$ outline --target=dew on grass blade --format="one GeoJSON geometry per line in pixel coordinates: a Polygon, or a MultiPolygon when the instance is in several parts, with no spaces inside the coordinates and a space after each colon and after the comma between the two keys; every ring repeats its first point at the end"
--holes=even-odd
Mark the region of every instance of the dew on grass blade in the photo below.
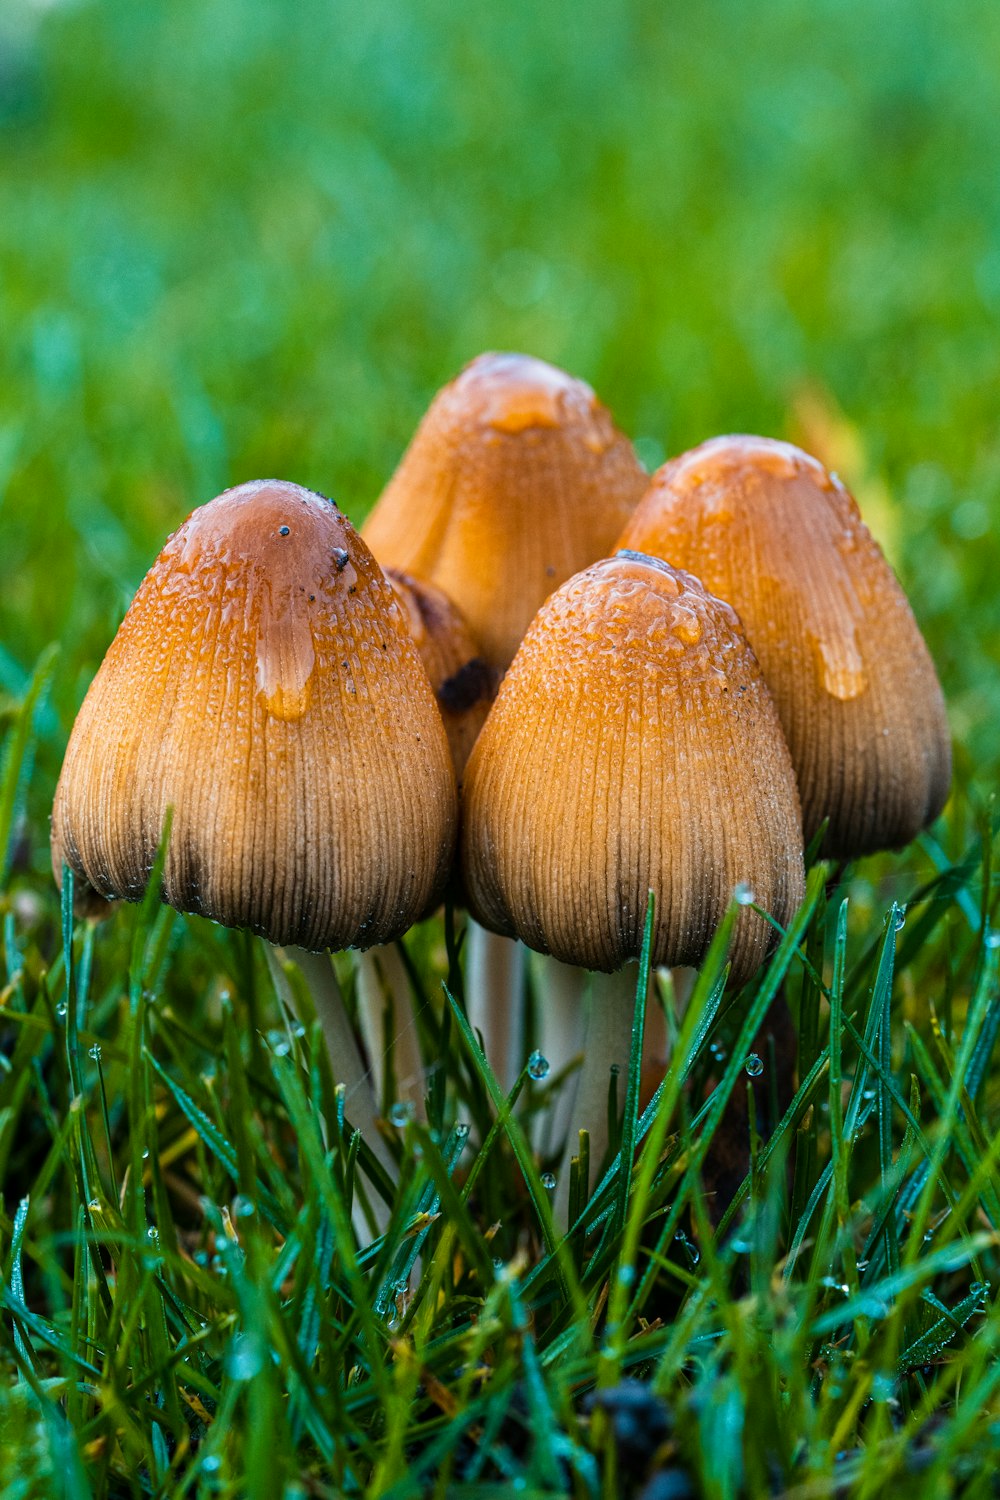
{"type": "Polygon", "coordinates": [[[550,1071],[550,1063],[540,1050],[535,1049],[531,1054],[528,1060],[527,1069],[529,1077],[536,1081],[541,1081],[547,1077],[550,1071]]]}
{"type": "Polygon", "coordinates": [[[745,1064],[745,1070],[748,1076],[753,1077],[758,1077],[764,1072],[764,1065],[762,1060],[758,1054],[754,1053],[750,1053],[747,1058],[745,1064]]]}
{"type": "Polygon", "coordinates": [[[756,898],[753,889],[745,882],[739,882],[735,887],[733,891],[733,898],[737,905],[746,907],[754,904],[756,898]]]}
{"type": "Polygon", "coordinates": [[[541,1175],[540,1180],[543,1187],[550,1191],[555,1189],[557,1180],[555,1174],[551,1172],[546,1172],[541,1175]]]}
{"type": "Polygon", "coordinates": [[[389,1111],[389,1121],[395,1128],[404,1128],[413,1116],[412,1105],[406,1101],[395,1101],[389,1111]]]}

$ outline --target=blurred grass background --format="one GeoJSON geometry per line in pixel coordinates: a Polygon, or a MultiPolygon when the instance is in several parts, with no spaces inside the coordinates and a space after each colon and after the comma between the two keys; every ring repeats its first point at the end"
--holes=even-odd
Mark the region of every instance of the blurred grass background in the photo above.
{"type": "Polygon", "coordinates": [[[1000,116],[997,79],[1000,12],[993,0],[785,0],[573,1],[486,3],[204,0],[0,1],[0,694],[20,694],[39,651],[54,638],[64,647],[35,780],[34,855],[44,867],[47,801],[74,711],[135,587],[171,528],[228,483],[274,474],[329,492],[359,521],[385,481],[434,390],[483,347],[528,349],[589,379],[650,465],[720,430],[755,430],[803,439],[840,467],[900,571],[939,664],[960,748],[960,779],[986,792],[1000,769],[1000,607],[995,540],[1000,503],[1000,116]]]}

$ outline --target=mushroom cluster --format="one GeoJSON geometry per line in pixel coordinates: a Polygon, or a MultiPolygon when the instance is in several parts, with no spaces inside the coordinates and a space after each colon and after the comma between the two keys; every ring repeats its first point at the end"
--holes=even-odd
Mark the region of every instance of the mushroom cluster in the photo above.
{"type": "Polygon", "coordinates": [[[506,1081],[523,1066],[523,945],[547,957],[536,1005],[544,1051],[586,1054],[575,1100],[565,1091],[563,1124],[586,1127],[598,1167],[607,1139],[608,1067],[627,1063],[635,978],[649,891],[655,892],[654,963],[697,966],[739,886],[755,892],[736,922],[730,958],[733,985],[751,977],[803,895],[803,844],[822,835],[824,855],[845,858],[904,843],[941,811],[950,780],[949,738],[938,679],[905,597],[845,488],[814,459],[789,445],[752,437],[719,438],[670,462],[649,480],[626,438],[586,384],[526,355],[481,355],[438,395],[360,536],[332,502],[290,483],[245,483],[196,510],[169,540],[144,580],[79,711],[52,809],[52,858],[57,881],[68,865],[85,900],[141,897],[172,809],[161,897],[177,907],[264,935],[279,992],[294,1000],[286,963],[297,962],[308,982],[352,1120],[389,1165],[377,1124],[393,1093],[420,1109],[425,1081],[408,980],[392,943],[435,906],[451,873],[470,917],[468,1004],[491,1061],[506,1081]],[[361,1056],[327,952],[357,947],[359,1016],[368,1058],[361,1056]],[[583,1041],[583,989],[589,985],[589,1031],[583,1041]]]}

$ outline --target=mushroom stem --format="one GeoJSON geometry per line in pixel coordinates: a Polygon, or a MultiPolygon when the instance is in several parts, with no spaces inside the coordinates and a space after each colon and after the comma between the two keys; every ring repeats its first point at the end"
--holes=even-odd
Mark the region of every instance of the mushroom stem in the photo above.
{"type": "Polygon", "coordinates": [[[357,958],[358,1017],[366,1049],[371,1059],[374,1094],[377,1101],[385,1105],[387,1064],[391,1056],[394,1087],[393,1098],[410,1104],[416,1116],[426,1118],[424,1067],[416,1018],[413,1009],[409,977],[396,945],[383,945],[359,954],[357,958]]]}
{"type": "Polygon", "coordinates": [[[511,1089],[524,1063],[524,1022],[525,948],[518,940],[500,936],[485,929],[470,917],[466,939],[467,957],[465,990],[468,1019],[472,1027],[480,1033],[485,1054],[502,1088],[507,1092],[511,1089]]]}
{"type": "Polygon", "coordinates": [[[570,1169],[572,1160],[579,1150],[578,1131],[587,1130],[589,1137],[590,1178],[586,1189],[589,1197],[602,1175],[609,1144],[608,1102],[612,1067],[618,1070],[617,1100],[619,1112],[623,1109],[627,1086],[638,969],[634,963],[629,963],[613,974],[596,973],[592,975],[583,1042],[584,1061],[575,1098],[570,1113],[570,1129],[557,1179],[555,1209],[556,1221],[568,1227],[570,1169]]]}
{"type": "MultiPolygon", "coordinates": [[[[291,961],[298,967],[309,990],[325,1041],[334,1081],[345,1085],[345,1113],[352,1126],[358,1130],[372,1153],[395,1182],[398,1168],[378,1127],[377,1107],[367,1068],[358,1047],[329,953],[312,953],[293,945],[278,949],[269,944],[266,948],[269,966],[279,997],[298,1014],[295,993],[282,966],[284,961],[291,961]]],[[[389,1221],[389,1208],[372,1189],[369,1193],[377,1234],[383,1233],[389,1221]]],[[[361,1241],[371,1232],[361,1203],[356,1200],[352,1214],[355,1230],[361,1241]]]]}
{"type": "MultiPolygon", "coordinates": [[[[537,999],[536,1016],[536,1045],[550,1066],[549,1078],[557,1076],[582,1055],[584,1046],[584,1001],[589,977],[586,970],[562,962],[549,956],[535,953],[531,957],[537,999]]],[[[536,1117],[535,1145],[543,1156],[549,1155],[561,1147],[566,1137],[579,1079],[578,1071],[563,1080],[547,1109],[536,1117]]]]}

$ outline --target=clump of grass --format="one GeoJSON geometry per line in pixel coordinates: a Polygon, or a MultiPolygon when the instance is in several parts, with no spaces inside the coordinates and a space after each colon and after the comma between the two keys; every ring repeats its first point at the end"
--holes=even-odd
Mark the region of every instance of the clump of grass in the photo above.
{"type": "MultiPolygon", "coordinates": [[[[563,1238],[551,1213],[551,1166],[529,1147],[531,1118],[560,1085],[535,1064],[504,1097],[464,1016],[460,916],[452,912],[407,943],[429,1080],[427,1123],[397,1111],[385,1125],[399,1169],[390,1181],[351,1127],[351,1100],[333,1080],[318,1030],[282,1013],[258,942],[146,901],[95,923],[73,923],[70,881],[62,904],[14,879],[4,896],[0,993],[0,1167],[4,1207],[0,1342],[0,1481],[5,1495],[493,1495],[507,1492],[593,1496],[874,1494],[895,1482],[904,1494],[990,1493],[986,1467],[1000,1435],[997,1286],[1000,1160],[994,1052],[1000,1018],[992,822],[987,818],[956,860],[928,835],[892,868],[893,896],[864,911],[867,889],[851,871],[813,865],[805,902],[763,971],[737,995],[726,987],[727,918],[682,1017],[669,1010],[674,1062],[654,1097],[640,1107],[641,1016],[637,1022],[616,1155],[599,1180],[573,1182],[574,1223],[563,1238]],[[718,1141],[745,1117],[747,1174],[727,1204],[707,1190],[718,1141]],[[777,999],[791,1006],[800,1045],[796,1086],[756,1038],[777,999]],[[386,1234],[358,1241],[351,1221],[357,1198],[390,1206],[386,1234]]],[[[45,659],[11,727],[0,791],[0,856],[7,864],[50,661],[45,659]]]]}

